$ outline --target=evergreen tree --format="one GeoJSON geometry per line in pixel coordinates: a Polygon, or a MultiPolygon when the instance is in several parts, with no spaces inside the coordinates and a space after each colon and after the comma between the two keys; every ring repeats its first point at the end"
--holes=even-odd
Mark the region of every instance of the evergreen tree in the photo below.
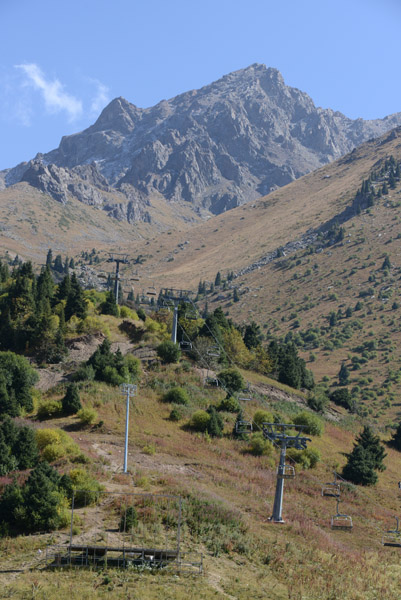
{"type": "Polygon", "coordinates": [[[105,301],[101,304],[100,309],[102,314],[112,315],[117,317],[119,313],[118,312],[118,305],[117,307],[115,296],[113,291],[110,291],[106,293],[106,297],[105,301]]]}
{"type": "Polygon", "coordinates": [[[246,326],[244,336],[244,342],[248,349],[255,348],[260,345],[260,338],[259,340],[260,333],[260,327],[254,320],[248,325],[246,326]]]}
{"type": "Polygon", "coordinates": [[[391,442],[391,444],[396,450],[401,451],[401,421],[398,425],[396,430],[392,437],[391,442]]]}
{"type": "Polygon", "coordinates": [[[237,288],[234,288],[233,295],[233,300],[234,302],[238,302],[240,300],[238,290],[237,288]]]}
{"type": "Polygon", "coordinates": [[[219,272],[217,272],[215,279],[214,285],[217,287],[219,287],[221,284],[221,273],[219,272]]]}
{"type": "Polygon", "coordinates": [[[63,273],[64,271],[64,266],[62,261],[62,257],[59,253],[55,258],[54,262],[53,269],[59,273],[63,273]]]}
{"type": "Polygon", "coordinates": [[[39,463],[32,471],[23,489],[23,493],[25,517],[23,521],[25,528],[29,531],[51,531],[58,528],[60,523],[60,516],[58,510],[60,498],[58,491],[58,486],[60,478],[56,470],[51,467],[46,461],[39,463]]]}
{"type": "Polygon", "coordinates": [[[67,299],[71,291],[71,281],[70,277],[67,273],[60,283],[58,287],[57,296],[58,299],[61,300],[67,299]]]}
{"type": "Polygon", "coordinates": [[[50,270],[51,269],[53,265],[52,251],[53,250],[49,249],[47,254],[46,261],[46,268],[47,266],[50,270]]]}
{"type": "Polygon", "coordinates": [[[350,375],[348,367],[346,366],[344,362],[341,365],[340,370],[338,375],[339,385],[344,386],[348,384],[349,382],[349,375],[350,375]]]}
{"type": "Polygon", "coordinates": [[[356,443],[361,446],[369,452],[372,458],[372,463],[375,470],[384,471],[386,467],[383,463],[384,459],[387,455],[382,444],[381,444],[379,436],[375,435],[372,430],[370,426],[365,426],[362,431],[356,439],[356,443]]]}
{"type": "Polygon", "coordinates": [[[75,315],[79,318],[84,319],[87,314],[87,304],[86,304],[82,288],[79,283],[74,272],[71,278],[71,287],[69,295],[68,294],[65,310],[65,318],[68,322],[72,315],[75,315]]]}
{"type": "Polygon", "coordinates": [[[76,414],[82,407],[80,400],[80,394],[79,396],[78,386],[74,383],[70,383],[67,387],[66,393],[62,400],[62,405],[63,413],[67,415],[76,414]]]}
{"type": "Polygon", "coordinates": [[[211,437],[222,437],[224,425],[221,415],[217,412],[214,406],[210,406],[207,411],[210,415],[210,419],[207,427],[207,431],[211,437]]]}
{"type": "Polygon", "coordinates": [[[12,452],[18,463],[18,468],[22,470],[34,467],[37,463],[39,459],[39,453],[34,430],[29,427],[23,426],[18,429],[17,439],[12,448],[12,452]]]}
{"type": "Polygon", "coordinates": [[[383,270],[389,269],[391,268],[391,264],[388,254],[385,258],[381,268],[383,270]]]}
{"type": "Polygon", "coordinates": [[[361,444],[354,447],[351,453],[347,455],[348,461],[346,465],[344,466],[342,474],[345,479],[353,483],[367,486],[376,484],[378,477],[375,471],[371,454],[361,444]]]}

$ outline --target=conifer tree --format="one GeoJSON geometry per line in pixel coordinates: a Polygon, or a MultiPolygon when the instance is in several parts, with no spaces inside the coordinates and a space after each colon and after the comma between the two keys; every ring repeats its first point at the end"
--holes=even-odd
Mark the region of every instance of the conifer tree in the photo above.
{"type": "Polygon", "coordinates": [[[63,413],[67,415],[76,414],[82,407],[79,394],[78,387],[75,383],[70,383],[67,387],[66,393],[62,400],[62,405],[63,413]]]}

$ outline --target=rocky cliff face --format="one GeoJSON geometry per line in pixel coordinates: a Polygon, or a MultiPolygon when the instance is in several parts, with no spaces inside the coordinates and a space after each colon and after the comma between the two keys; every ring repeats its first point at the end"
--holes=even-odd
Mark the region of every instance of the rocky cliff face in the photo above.
{"type": "Polygon", "coordinates": [[[263,195],[341,156],[368,139],[378,136],[401,124],[401,112],[383,119],[369,121],[349,119],[341,113],[316,107],[308,95],[296,89],[286,86],[280,73],[274,69],[257,64],[233,73],[201,89],[185,93],[147,109],[140,109],[121,98],[114,99],[103,111],[96,122],[83,132],[63,138],[58,149],[2,173],[3,184],[8,185],[24,180],[62,202],[73,196],[86,203],[104,208],[113,216],[130,220],[149,219],[145,207],[153,196],[164,197],[168,202],[189,203],[197,213],[206,211],[217,214],[263,195]],[[109,203],[113,192],[128,198],[128,203],[109,203]]]}

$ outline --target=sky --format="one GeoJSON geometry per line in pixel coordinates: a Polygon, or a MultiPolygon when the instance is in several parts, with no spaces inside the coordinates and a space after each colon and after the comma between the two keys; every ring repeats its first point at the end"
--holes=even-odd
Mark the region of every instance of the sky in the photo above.
{"type": "Polygon", "coordinates": [[[48,152],[59,145],[62,136],[79,132],[92,124],[106,105],[115,97],[122,96],[135,105],[145,108],[183,92],[204,86],[228,73],[259,62],[282,72],[286,84],[308,93],[317,106],[341,111],[350,118],[381,118],[401,110],[401,0],[177,0],[34,0],[0,0],[0,170],[33,158],[39,152],[48,152]]]}

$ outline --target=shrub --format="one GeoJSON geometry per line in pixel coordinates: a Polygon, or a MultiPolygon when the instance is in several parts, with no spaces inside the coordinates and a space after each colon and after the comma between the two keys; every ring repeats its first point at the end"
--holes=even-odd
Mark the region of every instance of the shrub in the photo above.
{"type": "Polygon", "coordinates": [[[48,401],[41,402],[38,408],[37,415],[39,419],[43,419],[52,418],[62,413],[62,405],[61,401],[53,400],[46,400],[48,401]]]}
{"type": "Polygon", "coordinates": [[[126,306],[120,306],[120,317],[123,318],[129,318],[133,320],[138,320],[139,318],[137,312],[133,310],[126,306]]]}
{"type": "Polygon", "coordinates": [[[228,412],[235,413],[239,412],[240,408],[239,402],[238,401],[235,397],[231,396],[232,397],[227,397],[222,400],[221,401],[217,407],[218,412],[219,411],[223,411],[228,412]]]}
{"type": "Polygon", "coordinates": [[[273,452],[273,447],[272,443],[264,438],[262,432],[257,432],[252,436],[249,447],[249,452],[256,456],[270,456],[273,452]]]}
{"type": "Polygon", "coordinates": [[[310,468],[314,468],[321,459],[321,455],[320,451],[312,447],[310,447],[303,451],[307,457],[310,462],[310,468]]]}
{"type": "Polygon", "coordinates": [[[222,371],[218,374],[218,378],[222,385],[224,387],[228,394],[232,395],[234,393],[244,388],[245,383],[243,378],[241,374],[237,369],[233,368],[229,368],[222,371]]]}
{"type": "Polygon", "coordinates": [[[80,421],[83,425],[91,425],[97,420],[98,416],[97,412],[95,409],[88,407],[84,408],[83,408],[78,411],[77,415],[80,421]]]}
{"type": "Polygon", "coordinates": [[[203,410],[197,410],[192,416],[190,422],[190,427],[196,431],[203,432],[207,431],[208,426],[211,418],[210,414],[203,410]]]}
{"type": "Polygon", "coordinates": [[[315,393],[308,393],[307,404],[309,408],[317,412],[323,413],[326,407],[328,402],[328,398],[325,393],[320,391],[316,391],[315,393]]]}
{"type": "Polygon", "coordinates": [[[90,365],[82,365],[75,373],[73,377],[75,381],[93,381],[95,378],[95,373],[94,368],[90,365]]]}
{"type": "Polygon", "coordinates": [[[156,350],[158,355],[164,363],[177,363],[181,355],[181,352],[178,344],[175,343],[170,340],[166,340],[159,345],[156,350]]]}
{"type": "Polygon", "coordinates": [[[43,459],[50,463],[60,459],[65,456],[65,450],[61,444],[62,443],[53,443],[46,446],[43,451],[42,454],[43,459]]]}
{"type": "Polygon", "coordinates": [[[264,410],[257,410],[254,415],[253,418],[254,423],[261,428],[262,428],[262,423],[264,422],[273,423],[274,419],[273,414],[269,412],[264,410]]]}
{"type": "Polygon", "coordinates": [[[127,354],[124,358],[125,365],[127,368],[130,375],[130,381],[137,381],[139,377],[141,370],[141,364],[139,359],[131,354],[127,354]]]}
{"type": "Polygon", "coordinates": [[[189,398],[188,394],[186,390],[180,387],[173,387],[165,393],[162,397],[162,401],[165,402],[172,403],[180,405],[187,405],[189,402],[189,398]]]}
{"type": "Polygon", "coordinates": [[[171,411],[169,417],[170,420],[176,422],[180,421],[183,417],[183,411],[181,406],[175,406],[171,411]]]}
{"type": "Polygon", "coordinates": [[[356,403],[352,396],[347,388],[340,388],[333,391],[330,395],[330,400],[336,404],[342,406],[351,412],[355,412],[356,408],[356,403]]]}
{"type": "Polygon", "coordinates": [[[296,415],[293,419],[293,423],[297,425],[302,425],[306,427],[302,431],[307,434],[317,436],[321,436],[324,430],[324,425],[320,418],[313,414],[305,411],[304,411],[296,415]]]}
{"type": "Polygon", "coordinates": [[[77,468],[70,471],[69,475],[75,495],[74,502],[75,506],[84,506],[95,503],[98,496],[98,492],[102,490],[103,486],[96,481],[84,468],[77,468]]]}

